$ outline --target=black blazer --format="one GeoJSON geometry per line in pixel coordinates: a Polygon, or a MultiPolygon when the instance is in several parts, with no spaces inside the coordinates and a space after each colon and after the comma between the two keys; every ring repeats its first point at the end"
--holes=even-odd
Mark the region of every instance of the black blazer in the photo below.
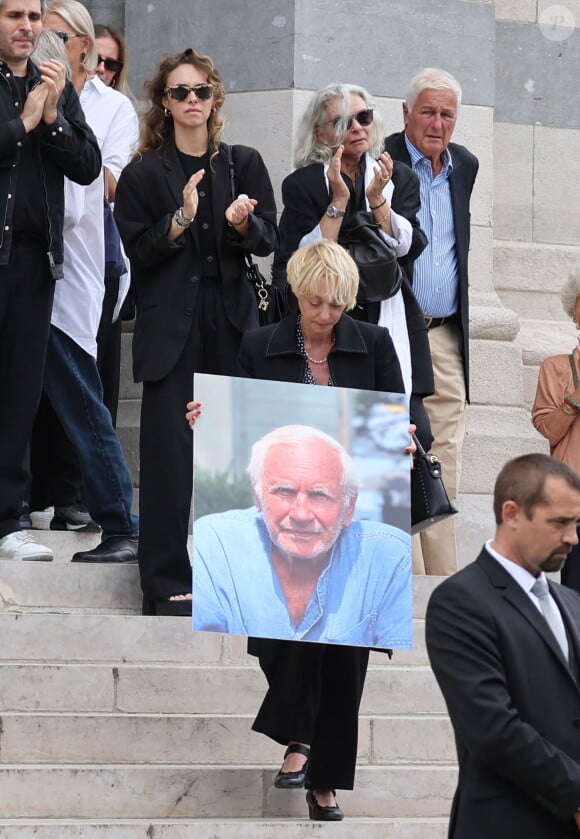
{"type": "Polygon", "coordinates": [[[434,591],[428,606],[426,618],[427,649],[433,670],[443,692],[456,736],[460,775],[452,809],[449,839],[562,839],[578,835],[572,816],[580,806],[580,688],[575,674],[580,657],[580,598],[575,591],[550,582],[550,589],[559,606],[568,634],[573,667],[567,664],[543,616],[504,568],[484,549],[476,561],[443,583],[434,591]]]}
{"type": "MultiPolygon", "coordinates": [[[[448,147],[453,161],[453,170],[449,178],[455,233],[456,251],[459,275],[459,286],[458,309],[462,339],[461,349],[463,362],[467,398],[469,401],[469,353],[468,256],[470,241],[470,199],[479,166],[478,159],[465,147],[451,142],[448,147]]],[[[394,159],[411,165],[411,160],[406,146],[404,131],[390,135],[385,141],[384,147],[394,159]]],[[[410,257],[409,272],[412,281],[412,264],[419,254],[410,257]]]]}
{"type": "MultiPolygon", "coordinates": [[[[131,266],[136,293],[137,310],[133,342],[133,363],[135,380],[159,381],[174,367],[184,348],[190,329],[192,312],[203,270],[195,221],[176,242],[171,242],[166,236],[174,211],[183,204],[183,190],[186,180],[174,142],[170,141],[165,147],[136,157],[122,172],[116,192],[115,216],[131,266]]],[[[258,152],[245,146],[233,146],[236,194],[244,193],[258,200],[246,237],[241,237],[226,222],[224,212],[232,200],[226,146],[222,144],[203,179],[210,177],[214,228],[225,309],[232,324],[241,331],[257,326],[257,310],[252,286],[243,277],[244,251],[265,257],[273,251],[277,241],[276,210],[273,192],[268,172],[258,152]]]]}
{"type": "MultiPolygon", "coordinates": [[[[328,363],[333,382],[337,386],[401,393],[405,392],[399,361],[389,331],[385,328],[358,322],[343,313],[335,328],[335,343],[328,357],[328,363]]],[[[307,362],[298,347],[296,339],[296,315],[291,313],[277,324],[246,332],[243,338],[238,357],[237,371],[238,375],[250,378],[292,382],[303,382],[307,362]]]]}

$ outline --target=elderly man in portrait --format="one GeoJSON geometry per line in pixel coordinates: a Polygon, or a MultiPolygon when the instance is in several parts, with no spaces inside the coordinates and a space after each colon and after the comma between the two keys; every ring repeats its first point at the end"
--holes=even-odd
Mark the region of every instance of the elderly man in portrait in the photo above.
{"type": "MultiPolygon", "coordinates": [[[[461,467],[461,459],[465,428],[465,406],[469,396],[468,256],[470,237],[470,198],[478,170],[478,160],[466,147],[450,142],[456,125],[462,96],[461,87],[455,78],[443,70],[428,68],[418,73],[410,82],[403,107],[405,131],[389,136],[385,142],[385,149],[395,159],[410,165],[419,177],[421,198],[420,223],[430,242],[414,263],[405,264],[416,297],[424,313],[427,324],[436,392],[424,400],[435,441],[431,450],[441,460],[446,488],[451,498],[457,498],[461,467]]],[[[413,540],[413,565],[416,573],[449,575],[457,569],[455,518],[451,518],[425,530],[413,540]]]]}
{"type": "Polygon", "coordinates": [[[336,440],[316,428],[296,425],[274,429],[253,446],[248,470],[255,500],[256,509],[236,510],[201,517],[194,525],[193,594],[193,629],[266,637],[380,647],[411,648],[411,578],[409,534],[389,525],[372,521],[352,521],[360,485],[353,461],[336,440]]]}

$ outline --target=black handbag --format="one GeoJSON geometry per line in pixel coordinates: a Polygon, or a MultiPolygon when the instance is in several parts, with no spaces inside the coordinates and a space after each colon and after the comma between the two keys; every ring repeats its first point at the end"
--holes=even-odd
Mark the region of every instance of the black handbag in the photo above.
{"type": "MultiPolygon", "coordinates": [[[[252,255],[244,252],[244,265],[243,269],[246,279],[253,286],[258,312],[258,318],[260,326],[270,325],[276,323],[281,319],[285,308],[278,288],[266,279],[253,259],[252,255]]],[[[235,182],[235,173],[231,145],[224,144],[227,150],[230,182],[231,201],[235,200],[236,195],[235,182]]]]}
{"type": "Polygon", "coordinates": [[[400,290],[403,276],[394,251],[383,239],[380,234],[380,227],[374,220],[371,213],[362,211],[356,213],[343,223],[337,242],[347,250],[359,269],[360,281],[358,299],[367,302],[376,302],[388,299],[400,290]]]}
{"type": "Polygon", "coordinates": [[[417,448],[413,456],[414,460],[414,467],[411,471],[411,532],[414,534],[458,512],[457,508],[450,501],[442,479],[442,470],[441,463],[435,455],[426,453],[416,435],[412,435],[417,448]]]}

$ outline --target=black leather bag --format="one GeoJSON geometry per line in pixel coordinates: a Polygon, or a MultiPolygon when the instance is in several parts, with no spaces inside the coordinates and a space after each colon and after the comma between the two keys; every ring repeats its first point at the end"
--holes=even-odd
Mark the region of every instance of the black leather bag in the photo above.
{"type": "MultiPolygon", "coordinates": [[[[266,279],[254,261],[251,254],[244,253],[244,271],[246,279],[253,286],[258,312],[258,318],[260,326],[270,325],[279,321],[284,313],[285,309],[281,296],[279,288],[266,279]]],[[[236,195],[235,182],[235,173],[231,145],[226,145],[227,151],[230,182],[231,201],[235,200],[236,195]]]]}
{"type": "Polygon", "coordinates": [[[417,437],[413,434],[413,439],[417,447],[414,457],[414,467],[411,473],[411,532],[414,534],[458,512],[457,508],[450,501],[442,479],[442,470],[441,463],[436,456],[425,452],[417,437]]]}
{"type": "Polygon", "coordinates": [[[347,250],[357,265],[360,279],[358,299],[367,302],[377,302],[390,298],[400,290],[403,276],[394,251],[389,246],[380,235],[380,226],[375,223],[371,213],[362,211],[355,214],[343,223],[337,242],[347,250]]]}

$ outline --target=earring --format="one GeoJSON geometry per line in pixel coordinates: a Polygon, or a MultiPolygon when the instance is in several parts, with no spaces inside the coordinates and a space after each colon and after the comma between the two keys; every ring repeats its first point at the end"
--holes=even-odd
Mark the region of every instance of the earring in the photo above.
{"type": "Polygon", "coordinates": [[[166,107],[162,110],[164,110],[164,114],[166,118],[169,118],[170,116],[171,115],[169,110],[166,107]]]}
{"type": "Polygon", "coordinates": [[[84,62],[86,58],[86,53],[82,52],[84,53],[81,53],[80,58],[81,64],[84,63],[84,62]]]}

